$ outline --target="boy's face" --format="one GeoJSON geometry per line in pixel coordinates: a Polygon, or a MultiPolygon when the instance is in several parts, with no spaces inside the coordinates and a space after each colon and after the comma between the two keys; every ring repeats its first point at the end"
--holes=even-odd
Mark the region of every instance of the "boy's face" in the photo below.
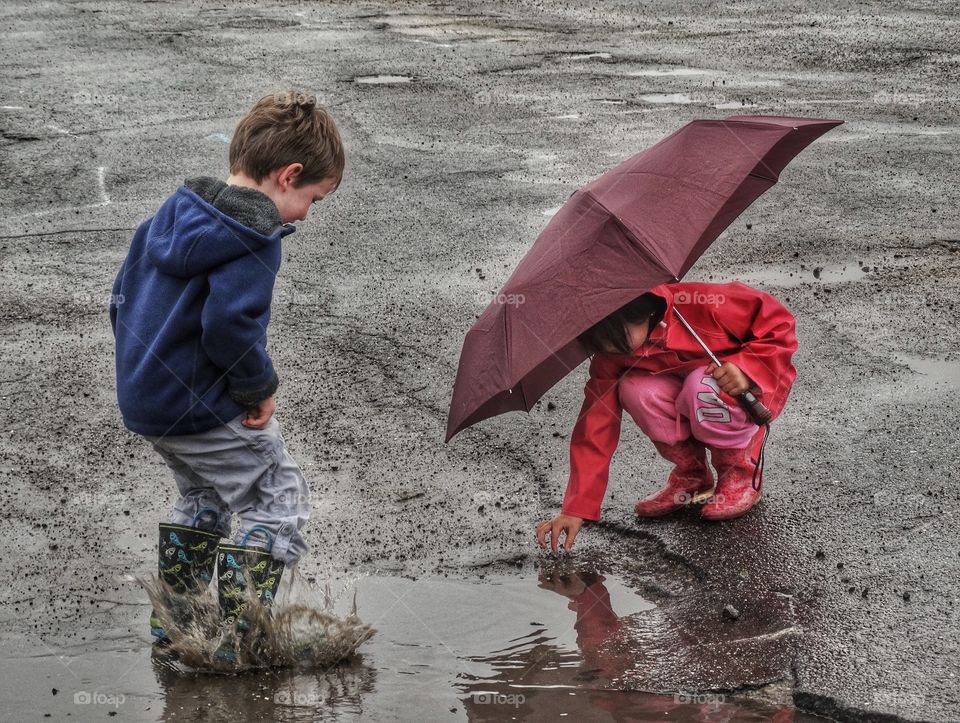
{"type": "Polygon", "coordinates": [[[321,200],[335,189],[337,183],[337,179],[329,177],[317,182],[297,187],[291,182],[287,183],[279,182],[276,194],[269,194],[277,206],[284,224],[305,220],[310,208],[313,203],[321,200]]]}

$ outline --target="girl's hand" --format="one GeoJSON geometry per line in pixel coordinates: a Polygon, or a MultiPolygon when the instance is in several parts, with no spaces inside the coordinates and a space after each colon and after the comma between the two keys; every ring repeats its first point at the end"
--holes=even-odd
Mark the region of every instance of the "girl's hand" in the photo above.
{"type": "Polygon", "coordinates": [[[536,525],[535,530],[538,543],[541,549],[546,549],[546,536],[550,535],[550,543],[553,554],[557,554],[560,533],[564,531],[565,535],[563,548],[568,554],[571,550],[575,539],[583,524],[584,519],[564,514],[560,514],[550,520],[542,521],[536,525]]]}
{"type": "Polygon", "coordinates": [[[723,362],[719,368],[714,363],[710,363],[705,372],[711,375],[717,382],[720,389],[732,397],[736,397],[747,391],[752,387],[752,383],[748,377],[735,365],[729,362],[723,362]]]}

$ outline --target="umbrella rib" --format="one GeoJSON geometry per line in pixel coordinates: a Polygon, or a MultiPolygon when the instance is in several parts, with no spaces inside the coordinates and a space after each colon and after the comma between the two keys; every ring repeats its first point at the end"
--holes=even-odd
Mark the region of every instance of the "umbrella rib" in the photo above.
{"type": "MultiPolygon", "coordinates": [[[[751,171],[748,175],[757,178],[771,182],[772,184],[776,184],[778,181],[778,179],[768,177],[751,171]]],[[[766,164],[761,161],[762,165],[766,166],[766,164]]]]}
{"type": "MultiPolygon", "coordinates": [[[[637,235],[624,222],[617,214],[608,207],[591,192],[586,190],[583,192],[606,211],[616,222],[621,229],[627,234],[637,240],[637,235]]],[[[648,257],[657,264],[664,273],[667,273],[676,279],[676,275],[672,270],[668,269],[668,265],[653,251],[645,246],[638,247],[649,256],[648,257]]],[[[645,241],[652,243],[649,238],[643,237],[645,241]]]]}

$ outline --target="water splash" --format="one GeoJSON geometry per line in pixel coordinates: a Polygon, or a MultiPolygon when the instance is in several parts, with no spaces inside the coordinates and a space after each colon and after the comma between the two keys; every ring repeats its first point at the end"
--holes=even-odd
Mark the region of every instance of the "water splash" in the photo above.
{"type": "Polygon", "coordinates": [[[237,672],[267,668],[325,668],[352,656],[360,645],[374,635],[375,630],[360,620],[357,610],[355,591],[351,612],[343,617],[334,612],[334,600],[327,585],[324,590],[322,603],[317,589],[293,571],[294,580],[280,600],[272,606],[263,606],[253,591],[249,591],[243,621],[247,624],[239,630],[237,622],[224,626],[215,593],[209,588],[198,594],[177,594],[165,583],[153,575],[135,578],[147,593],[171,644],[156,651],[175,665],[200,671],[237,672]],[[231,642],[237,650],[237,661],[229,664],[218,661],[214,654],[223,641],[231,642]]]}

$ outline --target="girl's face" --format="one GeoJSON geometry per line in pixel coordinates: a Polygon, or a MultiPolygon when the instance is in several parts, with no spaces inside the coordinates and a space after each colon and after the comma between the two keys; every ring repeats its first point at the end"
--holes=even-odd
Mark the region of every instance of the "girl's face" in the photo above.
{"type": "MultiPolygon", "coordinates": [[[[625,322],[624,327],[628,344],[632,352],[634,351],[646,341],[650,328],[650,320],[649,318],[640,323],[625,322]]],[[[605,350],[609,353],[619,354],[620,352],[608,344],[605,350]]]]}

